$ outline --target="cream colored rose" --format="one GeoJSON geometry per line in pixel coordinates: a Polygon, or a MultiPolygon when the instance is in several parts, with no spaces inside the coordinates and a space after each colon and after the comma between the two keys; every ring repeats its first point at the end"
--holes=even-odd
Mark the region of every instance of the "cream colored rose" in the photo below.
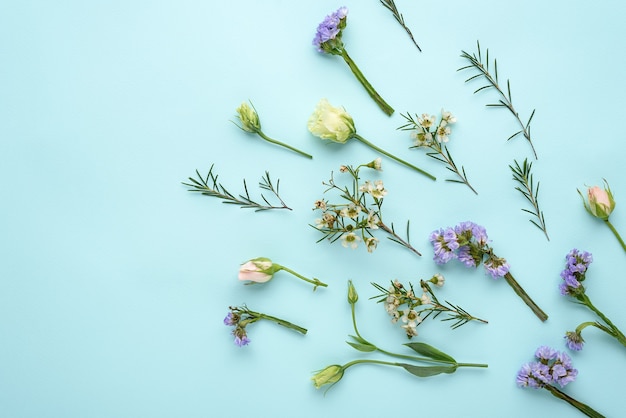
{"type": "Polygon", "coordinates": [[[334,107],[329,103],[327,99],[321,99],[318,104],[314,112],[308,120],[308,129],[313,135],[339,143],[344,143],[349,139],[355,135],[356,131],[352,117],[341,107],[334,107]]]}

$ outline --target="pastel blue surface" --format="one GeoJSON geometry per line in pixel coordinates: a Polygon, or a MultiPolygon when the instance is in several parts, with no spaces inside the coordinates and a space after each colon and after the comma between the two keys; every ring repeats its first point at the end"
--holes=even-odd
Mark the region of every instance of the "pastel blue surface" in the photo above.
{"type": "MultiPolygon", "coordinates": [[[[512,4],[488,1],[420,2],[397,0],[397,5],[424,52],[419,53],[401,27],[377,0],[345,2],[350,11],[344,37],[348,51],[372,84],[397,111],[389,118],[376,107],[339,57],[321,56],[310,43],[320,20],[343,4],[325,0],[305,2],[271,1],[21,1],[0,4],[0,182],[3,195],[0,220],[0,417],[199,417],[234,416],[285,417],[427,415],[446,417],[581,416],[577,410],[544,392],[516,388],[516,371],[544,343],[564,351],[563,334],[594,315],[558,294],[565,253],[575,247],[595,255],[586,283],[591,300],[618,325],[626,329],[623,307],[625,254],[608,228],[585,212],[576,190],[608,180],[618,205],[610,221],[626,235],[626,186],[622,116],[626,107],[623,2],[607,1],[590,6],[581,2],[529,0],[512,4]],[[318,240],[312,203],[324,196],[322,183],[342,164],[369,163],[377,154],[359,143],[325,144],[307,131],[306,122],[320,98],[346,107],[363,137],[437,175],[436,183],[384,158],[381,178],[389,192],[382,211],[401,231],[410,219],[412,243],[425,255],[421,259],[384,238],[373,254],[318,240]],[[415,340],[430,343],[463,362],[489,363],[489,369],[462,369],[453,374],[421,379],[395,368],[365,365],[352,367],[326,395],[311,384],[311,373],[328,365],[381,356],[354,351],[344,341],[353,333],[345,284],[352,279],[361,295],[356,312],[362,335],[392,351],[404,351],[405,334],[370,297],[377,294],[370,282],[385,284],[394,279],[416,283],[440,271],[448,281],[437,295],[489,320],[489,324],[470,323],[454,331],[438,320],[423,323],[415,340]],[[497,254],[508,259],[514,276],[551,318],[542,324],[503,282],[457,264],[436,266],[427,237],[431,231],[467,220],[484,224],[497,254]],[[439,113],[443,107],[458,116],[448,147],[457,163],[464,166],[478,196],[462,185],[445,182],[447,169],[412,146],[408,133],[395,130],[404,122],[399,113],[439,113]],[[466,84],[461,49],[474,53],[477,39],[497,59],[501,79],[510,78],[514,104],[524,120],[536,109],[532,129],[538,161],[523,138],[505,141],[518,128],[507,111],[484,107],[498,98],[493,91],[471,94],[480,84],[466,84]],[[260,195],[256,184],[266,170],[281,183],[281,195],[293,211],[254,212],[188,192],[181,182],[213,165],[223,184],[238,194],[245,178],[253,199],[260,195]],[[286,319],[310,329],[306,337],[265,321],[249,326],[250,346],[237,348],[222,321],[229,305],[242,305],[286,319]],[[236,279],[239,264],[260,255],[330,284],[314,293],[309,285],[282,272],[266,285],[244,286],[236,279]],[[515,189],[508,164],[531,159],[551,241],[528,221],[527,203],[515,189]],[[249,99],[256,105],[266,134],[315,155],[311,161],[245,133],[233,125],[236,106],[249,99]]],[[[571,355],[580,376],[563,390],[609,417],[623,415],[624,346],[596,330],[585,330],[586,349],[571,355]]]]}

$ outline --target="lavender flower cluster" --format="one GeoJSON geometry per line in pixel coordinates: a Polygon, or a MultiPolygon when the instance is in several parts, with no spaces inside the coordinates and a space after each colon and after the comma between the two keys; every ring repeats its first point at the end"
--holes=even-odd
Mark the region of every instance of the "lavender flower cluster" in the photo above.
{"type": "Polygon", "coordinates": [[[485,255],[488,257],[484,262],[484,266],[487,272],[494,278],[504,277],[509,271],[510,267],[505,259],[495,256],[491,248],[487,245],[488,241],[488,236],[484,227],[469,221],[465,221],[455,226],[437,230],[432,232],[429,239],[433,246],[434,250],[434,261],[438,264],[444,264],[454,259],[459,259],[466,267],[476,267],[482,262],[485,255]]]}
{"type": "Polygon", "coordinates": [[[326,16],[324,20],[319,24],[313,41],[313,45],[316,46],[319,52],[330,52],[325,49],[323,44],[329,41],[335,40],[339,36],[340,37],[341,30],[345,27],[345,20],[349,10],[345,7],[340,7],[338,10],[326,16]]]}
{"type": "Polygon", "coordinates": [[[245,330],[245,326],[247,323],[242,321],[241,315],[237,312],[236,308],[231,308],[231,310],[224,319],[224,324],[228,326],[234,326],[232,333],[235,338],[234,342],[236,346],[242,347],[250,343],[250,339],[248,338],[245,330]]]}
{"type": "Polygon", "coordinates": [[[583,250],[582,254],[578,249],[572,249],[566,256],[566,267],[561,273],[561,277],[563,280],[559,286],[560,291],[562,295],[575,296],[584,292],[584,288],[581,282],[584,281],[586,272],[593,259],[592,254],[583,250]]]}
{"type": "Polygon", "coordinates": [[[571,359],[566,353],[555,350],[547,346],[541,346],[536,350],[535,355],[538,361],[527,363],[522,366],[517,375],[516,382],[519,387],[542,388],[548,385],[557,384],[562,387],[575,380],[578,373],[577,369],[572,367],[571,359]]]}

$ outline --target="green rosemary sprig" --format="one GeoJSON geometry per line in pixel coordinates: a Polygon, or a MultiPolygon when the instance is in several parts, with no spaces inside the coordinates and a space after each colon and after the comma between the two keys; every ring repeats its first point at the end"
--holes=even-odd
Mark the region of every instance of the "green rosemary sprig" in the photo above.
{"type": "Polygon", "coordinates": [[[513,174],[513,179],[521,185],[515,188],[529,201],[533,208],[533,210],[522,209],[522,211],[526,212],[536,217],[538,220],[529,219],[529,221],[543,231],[548,241],[550,240],[548,235],[544,216],[543,212],[539,208],[538,198],[540,181],[535,186],[532,173],[531,174],[532,163],[529,163],[526,158],[521,166],[516,160],[514,160],[515,166],[509,165],[510,168],[513,174]]]}
{"type": "Polygon", "coordinates": [[[483,61],[479,42],[477,40],[477,53],[470,54],[465,51],[462,51],[461,57],[467,59],[471,64],[460,68],[457,71],[468,69],[475,69],[479,72],[464,81],[467,82],[482,77],[487,81],[487,84],[475,90],[474,94],[485,89],[492,88],[496,89],[501,97],[497,103],[487,104],[490,107],[502,107],[507,108],[516,119],[521,129],[509,137],[507,141],[522,133],[531,146],[535,159],[537,159],[537,154],[531,139],[531,129],[530,124],[536,110],[533,110],[527,122],[523,123],[513,105],[512,100],[510,84],[510,80],[507,79],[507,92],[505,93],[499,84],[497,66],[497,59],[493,61],[494,70],[492,75],[489,68],[489,52],[487,48],[485,60],[483,61]]]}
{"type": "Polygon", "coordinates": [[[420,47],[415,40],[413,35],[410,30],[406,25],[402,14],[398,10],[395,4],[394,0],[380,0],[381,4],[386,8],[390,10],[396,20],[405,30],[411,40],[420,52],[422,52],[420,47]]]}
{"type": "Polygon", "coordinates": [[[280,180],[276,181],[276,186],[273,185],[268,171],[267,170],[259,183],[259,188],[270,192],[280,201],[280,206],[271,204],[265,196],[261,193],[261,197],[265,204],[256,202],[250,197],[245,179],[243,180],[244,190],[244,194],[234,195],[230,192],[220,183],[218,183],[218,175],[213,172],[214,165],[212,164],[208,173],[205,178],[196,169],[197,179],[189,177],[190,183],[181,183],[184,185],[190,187],[189,191],[201,193],[202,195],[214,197],[224,200],[222,203],[239,205],[242,208],[252,208],[256,211],[263,211],[273,209],[285,209],[292,210],[282,199],[279,194],[279,184],[280,180]]]}

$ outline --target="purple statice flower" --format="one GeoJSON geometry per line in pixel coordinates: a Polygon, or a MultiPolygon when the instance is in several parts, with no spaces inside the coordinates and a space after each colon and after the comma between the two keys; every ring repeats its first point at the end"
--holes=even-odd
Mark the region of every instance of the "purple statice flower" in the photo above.
{"type": "Polygon", "coordinates": [[[236,327],[232,332],[232,333],[235,337],[234,342],[238,347],[242,347],[249,344],[251,340],[247,337],[247,333],[243,327],[236,327]]]}
{"type": "MultiPolygon", "coordinates": [[[[450,248],[448,243],[446,239],[446,232],[442,229],[432,232],[429,237],[429,241],[432,243],[434,250],[434,255],[433,260],[438,264],[444,264],[453,259],[456,258],[456,254],[454,253],[454,249],[450,248]]],[[[450,237],[448,233],[447,237],[448,241],[450,237]]]]}
{"type": "Polygon", "coordinates": [[[562,352],[558,352],[555,362],[552,366],[551,369],[552,380],[558,384],[563,387],[569,383],[574,381],[578,373],[577,369],[573,368],[570,357],[566,353],[562,352]]]}
{"type": "Polygon", "coordinates": [[[476,261],[473,256],[472,256],[470,251],[470,247],[466,245],[459,247],[457,254],[457,256],[458,260],[462,262],[466,267],[476,267],[476,261]]]}
{"type": "Polygon", "coordinates": [[[336,38],[341,32],[341,21],[347,17],[348,9],[345,7],[341,7],[336,11],[326,16],[324,20],[319,24],[313,41],[313,45],[316,46],[319,52],[325,52],[322,46],[322,44],[336,38]]]}
{"type": "Polygon", "coordinates": [[[548,346],[541,346],[535,351],[535,356],[537,359],[547,361],[555,359],[557,356],[558,352],[554,349],[548,346]]]}
{"type": "Polygon", "coordinates": [[[223,321],[225,325],[230,326],[234,326],[238,323],[240,318],[238,314],[236,314],[231,311],[227,315],[224,319],[223,321]]]}
{"type": "Polygon", "coordinates": [[[577,351],[581,351],[584,344],[584,340],[581,334],[575,331],[569,331],[565,333],[566,345],[570,350],[577,351]]]}
{"type": "Polygon", "coordinates": [[[567,260],[566,267],[568,269],[573,273],[584,274],[593,260],[592,254],[588,252],[584,251],[581,254],[577,249],[573,249],[567,254],[566,259],[567,260]]]}
{"type": "Polygon", "coordinates": [[[563,280],[559,286],[560,292],[563,295],[574,296],[584,290],[582,287],[581,283],[585,278],[586,271],[593,260],[592,254],[586,251],[580,252],[576,249],[572,249],[566,256],[566,266],[560,275],[563,280]]]}
{"type": "Polygon", "coordinates": [[[510,271],[510,267],[507,261],[503,258],[492,256],[484,262],[484,266],[486,270],[494,279],[499,278],[504,276],[510,271]]]}
{"type": "Polygon", "coordinates": [[[550,370],[548,366],[539,362],[525,363],[518,372],[516,380],[518,386],[520,387],[541,388],[551,382],[550,370]]]}

